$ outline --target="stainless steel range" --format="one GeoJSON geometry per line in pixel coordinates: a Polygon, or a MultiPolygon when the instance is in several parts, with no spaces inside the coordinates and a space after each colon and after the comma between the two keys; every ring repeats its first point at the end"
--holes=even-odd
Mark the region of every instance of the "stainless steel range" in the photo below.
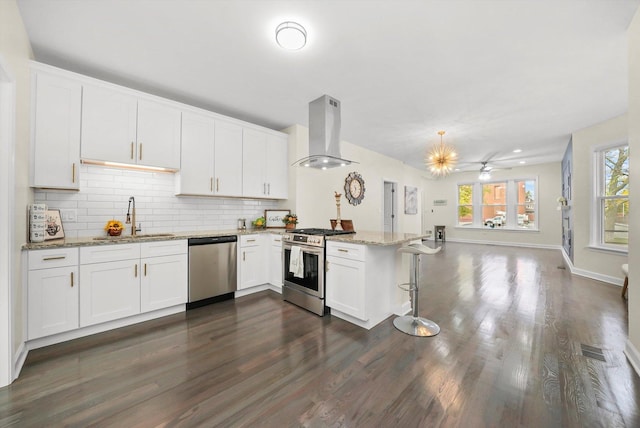
{"type": "Polygon", "coordinates": [[[297,229],[283,235],[283,299],[306,309],[322,317],[326,312],[325,299],[325,237],[353,233],[353,231],[348,231],[312,228],[314,229],[297,229]]]}

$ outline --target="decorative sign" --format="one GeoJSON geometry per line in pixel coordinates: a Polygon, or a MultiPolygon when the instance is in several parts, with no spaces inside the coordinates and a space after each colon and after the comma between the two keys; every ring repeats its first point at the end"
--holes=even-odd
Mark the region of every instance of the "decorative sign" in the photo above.
{"type": "Polygon", "coordinates": [[[290,210],[265,210],[265,215],[264,215],[266,222],[266,228],[285,228],[285,222],[284,224],[283,219],[286,215],[290,214],[290,210]]]}
{"type": "Polygon", "coordinates": [[[46,210],[45,217],[45,240],[51,240],[64,238],[64,232],[61,218],[59,210],[55,209],[46,210]]]}
{"type": "Polygon", "coordinates": [[[447,204],[447,200],[445,199],[436,199],[438,200],[433,200],[433,206],[446,206],[447,204]]]}

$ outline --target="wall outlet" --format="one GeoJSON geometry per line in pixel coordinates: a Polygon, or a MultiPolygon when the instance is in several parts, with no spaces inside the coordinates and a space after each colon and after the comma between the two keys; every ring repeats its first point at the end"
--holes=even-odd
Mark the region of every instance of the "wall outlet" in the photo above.
{"type": "Polygon", "coordinates": [[[60,213],[61,219],[64,222],[72,223],[77,221],[77,210],[75,209],[60,209],[60,213]]]}

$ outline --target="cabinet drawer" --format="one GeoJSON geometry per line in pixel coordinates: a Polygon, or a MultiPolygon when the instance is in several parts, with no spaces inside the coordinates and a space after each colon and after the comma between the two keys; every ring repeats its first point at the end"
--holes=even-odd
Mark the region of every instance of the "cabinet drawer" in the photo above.
{"type": "Polygon", "coordinates": [[[71,266],[78,264],[78,248],[60,248],[58,249],[34,250],[29,251],[28,256],[28,262],[29,270],[34,270],[38,269],[71,266]]]}
{"type": "Polygon", "coordinates": [[[187,240],[169,240],[167,241],[156,241],[141,244],[141,258],[180,254],[186,254],[188,251],[187,240]]]}
{"type": "Polygon", "coordinates": [[[269,235],[270,239],[270,244],[276,246],[282,246],[282,235],[278,234],[271,234],[269,235]]]}
{"type": "Polygon", "coordinates": [[[140,258],[140,244],[135,243],[133,244],[103,245],[84,247],[80,248],[80,260],[81,264],[99,263],[122,260],[136,259],[140,258]]]}
{"type": "Polygon", "coordinates": [[[246,235],[240,236],[240,244],[242,247],[255,246],[260,245],[261,240],[261,236],[256,234],[252,235],[246,235]]]}
{"type": "Polygon", "coordinates": [[[364,261],[365,259],[365,251],[366,247],[362,245],[351,244],[347,243],[337,242],[327,242],[326,246],[327,248],[327,256],[331,255],[332,256],[344,258],[346,259],[364,261]]]}

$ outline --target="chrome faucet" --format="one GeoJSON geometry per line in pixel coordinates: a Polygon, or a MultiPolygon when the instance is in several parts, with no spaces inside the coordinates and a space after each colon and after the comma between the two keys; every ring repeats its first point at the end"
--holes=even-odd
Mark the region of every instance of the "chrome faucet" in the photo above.
{"type": "Polygon", "coordinates": [[[125,224],[132,224],[131,229],[131,235],[136,237],[136,232],[141,231],[141,227],[136,227],[136,212],[135,199],[132,195],[128,201],[128,207],[125,224]],[[133,207],[132,205],[133,202],[133,207]]]}

